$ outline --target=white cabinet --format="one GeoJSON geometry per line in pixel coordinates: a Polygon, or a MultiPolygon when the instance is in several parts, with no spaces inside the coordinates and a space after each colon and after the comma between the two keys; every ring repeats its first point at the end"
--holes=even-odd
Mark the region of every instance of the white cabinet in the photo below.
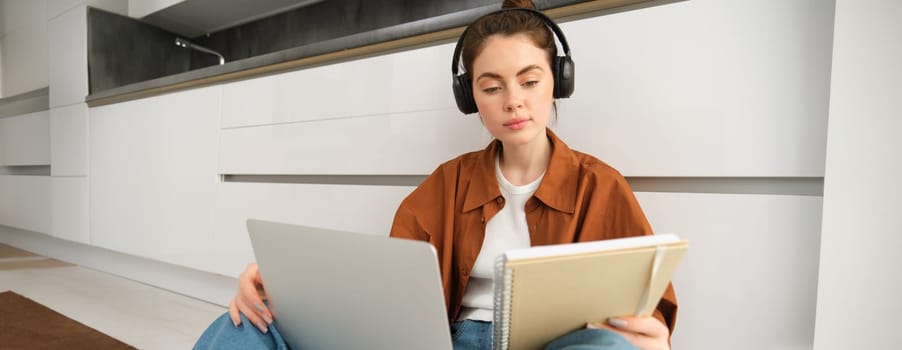
{"type": "Polygon", "coordinates": [[[86,6],[83,4],[70,9],[59,16],[49,20],[47,24],[49,39],[49,69],[50,107],[57,107],[83,102],[88,93],[87,54],[87,29],[86,6]]]}
{"type": "Polygon", "coordinates": [[[429,174],[441,163],[463,153],[484,148],[492,138],[475,118],[465,119],[455,110],[445,109],[400,114],[378,115],[347,119],[339,119],[224,129],[221,133],[220,171],[225,174],[405,174],[429,174]]]}
{"type": "Polygon", "coordinates": [[[212,219],[218,181],[217,169],[218,119],[221,87],[209,87],[89,109],[90,206],[91,243],[110,249],[190,267],[201,265],[212,234],[212,219]]]}
{"type": "Polygon", "coordinates": [[[399,204],[414,188],[402,186],[360,186],[338,185],[295,184],[227,183],[221,183],[216,214],[216,224],[212,236],[212,254],[204,270],[230,276],[237,276],[254,257],[246,228],[246,219],[260,219],[378,235],[388,235],[395,212],[399,204]]]}
{"type": "Polygon", "coordinates": [[[576,88],[573,97],[560,103],[559,133],[574,148],[591,153],[608,162],[628,176],[823,176],[831,59],[833,4],[829,2],[746,1],[742,2],[686,1],[569,22],[561,24],[571,46],[576,67],[576,88]]]}
{"type": "Polygon", "coordinates": [[[90,244],[88,214],[89,210],[88,189],[88,179],[84,177],[54,177],[49,179],[51,184],[51,207],[52,229],[50,233],[55,237],[86,244],[90,244]]]}
{"type": "MultiPolygon", "coordinates": [[[[197,269],[234,276],[253,258],[245,227],[247,218],[266,219],[387,235],[397,206],[412,187],[231,183],[219,182],[217,169],[220,87],[211,87],[89,109],[90,205],[90,242],[97,246],[197,269]]],[[[346,144],[356,147],[348,150],[362,149],[360,138],[342,138],[346,144]]],[[[284,134],[287,139],[299,136],[276,128],[270,135],[284,134]]],[[[433,140],[440,130],[425,135],[403,132],[433,140]]],[[[438,145],[446,144],[447,139],[433,141],[438,145]]],[[[365,123],[363,129],[376,127],[365,123]]]]}
{"type": "Polygon", "coordinates": [[[37,23],[41,23],[46,20],[45,16],[48,0],[4,0],[0,2],[0,36],[37,23]]]}
{"type": "Polygon", "coordinates": [[[2,72],[2,97],[13,96],[48,86],[48,41],[46,21],[42,20],[40,22],[30,23],[25,26],[6,33],[0,37],[0,70],[2,72]]]}
{"type": "Polygon", "coordinates": [[[464,153],[484,148],[492,139],[475,116],[464,116],[456,108],[450,88],[450,66],[453,44],[443,44],[376,56],[223,85],[222,132],[220,159],[220,172],[227,174],[430,174],[440,163],[464,153]]]}
{"type": "Polygon", "coordinates": [[[673,280],[679,305],[678,321],[672,344],[675,349],[718,349],[726,347],[733,349],[810,349],[813,339],[817,285],[822,197],[799,196],[706,194],[656,193],[637,193],[637,197],[656,233],[673,232],[690,240],[689,252],[679,268],[673,280]]]}
{"type": "Polygon", "coordinates": [[[45,176],[26,176],[0,175],[0,225],[9,226],[31,231],[49,234],[51,230],[51,211],[50,207],[51,197],[50,178],[45,176]]]}
{"type": "MultiPolygon", "coordinates": [[[[598,156],[628,176],[822,177],[824,169],[832,35],[832,4],[813,1],[800,4],[775,1],[729,4],[692,0],[562,23],[577,67],[576,90],[572,98],[559,101],[559,117],[554,128],[571,147],[598,156]]],[[[336,139],[359,137],[358,125],[368,125],[372,119],[393,117],[390,125],[375,130],[374,139],[401,122],[403,116],[439,114],[454,121],[462,118],[454,106],[449,79],[452,44],[443,44],[312,68],[224,85],[223,111],[224,148],[249,133],[274,133],[271,141],[287,147],[307,147],[302,139],[291,145],[281,144],[282,130],[309,129],[336,139]],[[252,126],[271,128],[233,133],[232,129],[252,126]],[[345,129],[334,129],[340,119],[345,129]]],[[[261,163],[273,153],[296,154],[295,162],[309,161],[311,154],[260,148],[261,163]]],[[[393,152],[377,145],[372,153],[368,149],[372,142],[364,137],[361,158],[393,152]]],[[[452,141],[449,148],[455,151],[478,149],[467,141],[452,141]]],[[[228,150],[222,153],[224,169],[232,169],[238,160],[228,150]]],[[[472,133],[456,134],[453,128],[447,130],[448,137],[468,138],[472,133]]],[[[399,126],[404,133],[420,132],[413,127],[399,126]]],[[[235,146],[250,151],[251,145],[235,146]]],[[[337,154],[327,149],[328,157],[337,154]]],[[[429,159],[434,164],[444,159],[429,159]]]]}
{"type": "Polygon", "coordinates": [[[0,4],[0,79],[0,97],[8,97],[45,87],[48,83],[47,64],[48,41],[47,36],[46,14],[47,0],[2,0],[0,4]]]}
{"type": "Polygon", "coordinates": [[[50,124],[48,111],[43,111],[12,117],[0,118],[0,166],[23,166],[46,165],[50,164],[50,124]]]}
{"type": "Polygon", "coordinates": [[[51,175],[56,176],[87,176],[88,165],[87,152],[88,144],[88,109],[86,104],[78,103],[69,106],[53,108],[49,111],[50,115],[51,175]]]}
{"type": "Polygon", "coordinates": [[[420,111],[446,110],[455,106],[450,87],[450,64],[453,45],[439,45],[305,69],[293,72],[223,85],[223,108],[222,127],[227,128],[244,126],[276,124],[329,119],[361,117],[420,111]]]}

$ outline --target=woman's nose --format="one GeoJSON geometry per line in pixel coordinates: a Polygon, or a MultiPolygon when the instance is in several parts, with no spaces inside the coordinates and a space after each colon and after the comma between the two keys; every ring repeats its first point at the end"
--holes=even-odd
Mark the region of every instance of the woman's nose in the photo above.
{"type": "Polygon", "coordinates": [[[513,91],[509,91],[507,97],[505,101],[505,111],[513,111],[523,107],[523,99],[518,93],[513,91]]]}

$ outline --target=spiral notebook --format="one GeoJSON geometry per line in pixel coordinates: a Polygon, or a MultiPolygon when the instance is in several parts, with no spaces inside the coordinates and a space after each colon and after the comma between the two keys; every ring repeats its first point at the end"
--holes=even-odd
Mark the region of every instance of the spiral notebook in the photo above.
{"type": "Polygon", "coordinates": [[[688,249],[688,242],[673,234],[662,234],[600,241],[537,247],[505,252],[496,259],[493,349],[540,349],[556,338],[585,327],[587,322],[602,322],[611,317],[630,315],[648,316],[652,314],[669,283],[677,266],[688,249]]]}

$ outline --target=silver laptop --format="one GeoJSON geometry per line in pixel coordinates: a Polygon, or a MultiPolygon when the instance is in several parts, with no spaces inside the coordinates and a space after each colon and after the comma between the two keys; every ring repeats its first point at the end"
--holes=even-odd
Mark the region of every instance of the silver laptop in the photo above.
{"type": "Polygon", "coordinates": [[[451,350],[452,346],[438,264],[434,248],[428,242],[423,242],[248,219],[247,225],[256,258],[275,318],[275,325],[293,349],[428,349],[451,350]]]}

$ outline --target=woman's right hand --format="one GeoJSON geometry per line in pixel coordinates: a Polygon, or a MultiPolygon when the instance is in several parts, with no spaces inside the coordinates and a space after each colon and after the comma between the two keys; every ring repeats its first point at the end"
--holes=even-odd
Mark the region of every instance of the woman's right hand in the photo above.
{"type": "Polygon", "coordinates": [[[264,303],[267,298],[259,273],[257,263],[250,263],[240,275],[238,279],[238,293],[231,301],[229,307],[229,315],[234,325],[238,326],[241,322],[240,314],[244,314],[247,319],[263,333],[267,333],[268,329],[268,324],[272,323],[273,317],[272,313],[264,303]]]}

